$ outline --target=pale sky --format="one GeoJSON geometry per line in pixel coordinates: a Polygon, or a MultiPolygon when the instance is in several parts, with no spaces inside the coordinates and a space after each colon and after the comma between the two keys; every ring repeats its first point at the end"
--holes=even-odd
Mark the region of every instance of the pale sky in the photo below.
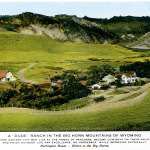
{"type": "Polygon", "coordinates": [[[64,1],[56,2],[8,2],[4,2],[0,1],[0,15],[13,15],[20,14],[24,12],[31,12],[45,15],[49,16],[53,16],[61,14],[74,15],[79,16],[77,17],[82,17],[86,16],[94,18],[110,18],[114,16],[129,16],[127,15],[134,16],[150,16],[150,1],[146,1],[145,0],[138,2],[132,1],[134,2],[88,2],[90,1],[84,2],[62,2],[64,1]]]}

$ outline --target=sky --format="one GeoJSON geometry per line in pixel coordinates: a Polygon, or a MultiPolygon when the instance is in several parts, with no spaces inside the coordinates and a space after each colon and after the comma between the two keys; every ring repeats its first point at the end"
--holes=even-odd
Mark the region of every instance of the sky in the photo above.
{"type": "Polygon", "coordinates": [[[8,1],[6,2],[0,1],[0,15],[15,15],[20,14],[24,12],[31,12],[48,16],[53,16],[61,14],[74,15],[81,17],[87,16],[93,18],[111,18],[114,16],[129,16],[127,15],[134,16],[150,16],[150,1],[140,0],[142,1],[132,1],[128,2],[128,1],[123,2],[113,1],[93,1],[73,1],[75,2],[67,1],[62,1],[56,2],[50,1],[40,2],[42,1],[37,1],[33,2],[32,0],[30,2],[26,1],[22,2],[20,1],[14,2],[8,1]]]}

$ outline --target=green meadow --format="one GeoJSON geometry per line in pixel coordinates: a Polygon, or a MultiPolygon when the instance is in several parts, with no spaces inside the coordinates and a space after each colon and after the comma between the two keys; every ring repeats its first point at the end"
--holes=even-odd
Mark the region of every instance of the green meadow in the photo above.
{"type": "Polygon", "coordinates": [[[134,61],[147,59],[147,57],[140,58],[139,56],[144,53],[140,52],[137,53],[117,45],[101,44],[78,43],[64,42],[59,42],[61,41],[51,39],[45,35],[41,36],[25,35],[19,34],[12,32],[0,32],[0,39],[1,43],[0,52],[1,59],[0,60],[0,69],[7,69],[12,71],[15,76],[17,76],[18,71],[23,68],[27,66],[31,63],[36,63],[34,67],[30,69],[25,73],[25,77],[29,78],[36,81],[44,81],[47,74],[52,74],[59,73],[63,70],[70,69],[78,69],[83,70],[87,68],[92,65],[96,65],[109,64],[117,68],[121,65],[134,61]],[[99,61],[92,61],[88,58],[97,58],[99,61]]]}

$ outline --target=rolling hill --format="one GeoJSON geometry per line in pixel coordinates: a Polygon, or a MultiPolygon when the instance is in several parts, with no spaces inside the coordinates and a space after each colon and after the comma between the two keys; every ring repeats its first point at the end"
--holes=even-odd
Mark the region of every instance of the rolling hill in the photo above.
{"type": "Polygon", "coordinates": [[[0,42],[1,40],[0,54],[1,58],[0,63],[0,70],[11,70],[16,77],[19,70],[26,67],[31,63],[37,63],[33,68],[28,70],[27,74],[24,75],[28,77],[27,78],[39,81],[43,81],[48,74],[52,74],[56,72],[58,73],[68,69],[78,69],[82,70],[86,69],[92,65],[96,65],[99,66],[103,64],[109,64],[117,68],[121,65],[127,63],[133,62],[139,60],[143,60],[148,57],[144,57],[140,58],[140,56],[144,52],[134,52],[123,47],[117,45],[105,44],[93,44],[74,42],[76,43],[66,41],[62,42],[55,39],[52,39],[45,35],[40,36],[30,35],[26,35],[8,31],[6,32],[0,32],[0,42]],[[89,58],[96,58],[98,61],[93,61],[89,58]]]}
{"type": "Polygon", "coordinates": [[[42,14],[37,14],[29,12],[26,12],[21,14],[13,16],[0,16],[0,30],[5,30],[14,31],[20,33],[32,35],[40,35],[44,34],[51,38],[52,39],[56,39],[62,41],[78,42],[93,43],[125,43],[125,44],[129,42],[136,41],[137,39],[145,34],[150,31],[150,26],[149,28],[150,21],[150,17],[138,17],[126,16],[124,17],[120,16],[118,17],[114,16],[113,18],[107,19],[90,18],[86,16],[82,18],[80,18],[74,15],[75,16],[64,15],[66,14],[59,15],[53,16],[55,17],[40,15],[42,14]]]}

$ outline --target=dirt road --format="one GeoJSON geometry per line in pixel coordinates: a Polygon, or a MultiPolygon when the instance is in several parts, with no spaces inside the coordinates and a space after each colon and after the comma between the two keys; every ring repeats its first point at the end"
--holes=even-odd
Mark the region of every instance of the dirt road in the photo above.
{"type": "Polygon", "coordinates": [[[18,78],[22,81],[26,83],[32,83],[30,84],[38,83],[38,82],[30,80],[25,78],[24,75],[25,71],[26,71],[35,65],[35,63],[31,63],[30,65],[23,69],[18,72],[18,78]]]}

